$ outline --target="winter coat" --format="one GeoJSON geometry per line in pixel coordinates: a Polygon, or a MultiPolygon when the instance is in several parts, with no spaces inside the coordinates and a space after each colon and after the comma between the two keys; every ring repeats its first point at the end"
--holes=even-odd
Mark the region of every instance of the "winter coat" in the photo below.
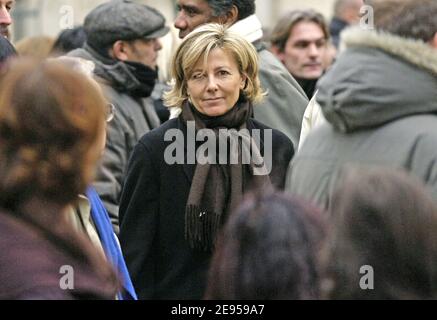
{"type": "Polygon", "coordinates": [[[150,130],[159,126],[160,122],[150,97],[142,99],[133,97],[125,90],[138,85],[138,81],[120,60],[116,65],[109,65],[106,58],[100,55],[87,45],[85,48],[72,51],[69,56],[78,57],[93,61],[96,67],[94,72],[100,77],[99,82],[101,84],[106,97],[116,108],[114,119],[107,126],[107,135],[106,146],[94,185],[109,214],[116,234],[119,230],[118,215],[118,207],[122,184],[129,157],[134,147],[141,137],[150,130]]]}
{"type": "Polygon", "coordinates": [[[294,149],[297,150],[299,143],[299,139],[304,112],[308,104],[308,99],[304,91],[280,61],[269,51],[262,45],[256,43],[259,59],[259,75],[262,88],[268,93],[267,97],[259,104],[254,107],[254,118],[264,124],[280,131],[287,135],[292,141],[294,149]]]}
{"type": "Polygon", "coordinates": [[[322,124],[326,122],[326,120],[323,115],[320,105],[316,102],[317,92],[316,92],[313,97],[310,101],[305,111],[303,119],[299,142],[299,151],[306,138],[310,132],[322,124]]]}
{"type": "Polygon", "coordinates": [[[116,291],[104,278],[99,276],[84,259],[76,258],[66,250],[62,242],[55,235],[47,236],[38,228],[22,219],[18,219],[11,213],[1,210],[0,215],[0,285],[0,300],[58,300],[105,299],[114,300],[116,291]]]}
{"type": "Polygon", "coordinates": [[[374,166],[384,166],[404,169],[420,178],[429,188],[436,201],[437,199],[437,50],[424,43],[384,33],[355,29],[350,29],[343,34],[343,40],[347,49],[338,59],[335,65],[320,82],[317,98],[327,122],[310,134],[293,161],[287,180],[287,190],[313,201],[328,209],[337,180],[346,165],[374,166]]]}
{"type": "MultiPolygon", "coordinates": [[[[178,129],[186,135],[187,127],[179,117],[168,121],[159,128],[148,133],[140,141],[133,152],[130,161],[120,203],[120,240],[125,259],[137,293],[140,299],[202,299],[206,285],[206,277],[212,253],[192,249],[184,236],[185,220],[185,210],[196,164],[167,164],[164,159],[165,150],[173,141],[164,142],[164,135],[171,130],[178,129]]],[[[290,140],[280,132],[272,130],[272,170],[269,176],[274,186],[283,189],[287,167],[293,155],[293,148],[290,140]]],[[[247,123],[247,129],[268,129],[267,127],[250,118],[247,123]]]]}

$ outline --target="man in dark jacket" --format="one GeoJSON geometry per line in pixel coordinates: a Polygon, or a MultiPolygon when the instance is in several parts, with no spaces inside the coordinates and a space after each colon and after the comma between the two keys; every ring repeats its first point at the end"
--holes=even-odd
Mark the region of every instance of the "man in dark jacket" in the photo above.
{"type": "Polygon", "coordinates": [[[375,31],[352,29],[344,33],[343,40],[347,50],[343,52],[330,72],[320,80],[317,98],[327,122],[310,134],[293,161],[287,183],[288,191],[314,201],[325,208],[329,207],[334,189],[344,167],[352,165],[367,166],[377,166],[401,168],[417,176],[428,186],[437,201],[437,18],[437,2],[433,0],[374,0],[372,4],[375,11],[375,31]]]}
{"type": "Polygon", "coordinates": [[[165,25],[165,19],[160,12],[148,6],[136,3],[130,0],[112,0],[97,7],[86,16],[84,24],[84,28],[87,35],[87,41],[83,48],[72,51],[69,55],[93,61],[95,65],[95,73],[99,78],[108,100],[116,106],[115,119],[108,124],[106,149],[97,176],[95,187],[106,207],[110,216],[116,233],[119,231],[118,214],[119,199],[124,176],[130,154],[138,140],[150,130],[159,126],[160,122],[150,98],[157,78],[156,62],[158,51],[162,48],[158,38],[163,36],[170,30],[165,25]]]}
{"type": "Polygon", "coordinates": [[[336,0],[334,7],[334,16],[331,22],[329,27],[329,31],[332,37],[333,44],[337,48],[339,47],[340,37],[340,33],[347,27],[358,23],[360,18],[360,9],[363,4],[363,0],[336,0]]]}
{"type": "Polygon", "coordinates": [[[200,25],[211,22],[221,23],[230,25],[232,30],[241,35],[254,45],[257,49],[260,62],[260,76],[261,86],[269,93],[262,104],[255,106],[254,111],[255,119],[270,127],[281,131],[291,139],[295,150],[297,149],[303,116],[308,103],[308,99],[304,91],[283,65],[267,48],[261,41],[263,34],[261,23],[255,14],[255,0],[177,0],[179,12],[174,23],[175,27],[180,30],[179,37],[183,38],[200,25]]]}

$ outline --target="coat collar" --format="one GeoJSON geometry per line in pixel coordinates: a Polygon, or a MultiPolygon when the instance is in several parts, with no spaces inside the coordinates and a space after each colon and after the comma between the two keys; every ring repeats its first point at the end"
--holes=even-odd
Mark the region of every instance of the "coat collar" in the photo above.
{"type": "Polygon", "coordinates": [[[244,19],[238,21],[231,26],[229,30],[234,32],[242,36],[248,41],[252,43],[261,40],[263,36],[262,24],[256,15],[252,15],[244,19]]]}
{"type": "Polygon", "coordinates": [[[437,50],[421,40],[410,39],[402,37],[382,31],[364,30],[359,27],[352,27],[345,30],[342,34],[342,50],[349,48],[360,47],[370,47],[378,49],[398,57],[420,68],[428,71],[437,77],[437,50]]]}

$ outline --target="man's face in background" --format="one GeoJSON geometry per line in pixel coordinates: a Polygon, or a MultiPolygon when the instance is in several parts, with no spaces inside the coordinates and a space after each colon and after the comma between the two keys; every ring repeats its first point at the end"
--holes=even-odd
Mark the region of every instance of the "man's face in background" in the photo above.
{"type": "Polygon", "coordinates": [[[326,56],[328,52],[328,42],[322,28],[314,22],[307,21],[297,22],[291,31],[283,52],[276,53],[278,57],[292,75],[302,79],[318,79],[323,73],[326,67],[326,56]]]}
{"type": "Polygon", "coordinates": [[[212,10],[206,0],[178,0],[177,3],[178,9],[178,13],[176,18],[174,22],[174,26],[179,30],[179,38],[183,39],[186,36],[192,31],[200,25],[211,22],[216,22],[213,16],[212,10]]]}
{"type": "Polygon", "coordinates": [[[12,21],[11,17],[10,12],[15,2],[15,0],[0,0],[0,34],[9,39],[10,38],[10,34],[9,27],[11,25],[12,21]]]}

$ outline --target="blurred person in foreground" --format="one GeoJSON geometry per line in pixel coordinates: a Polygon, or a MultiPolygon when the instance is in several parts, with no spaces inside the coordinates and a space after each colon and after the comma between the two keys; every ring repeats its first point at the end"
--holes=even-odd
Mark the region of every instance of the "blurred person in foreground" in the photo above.
{"type": "Polygon", "coordinates": [[[418,178],[410,175],[402,170],[389,169],[382,167],[349,167],[343,173],[342,178],[334,194],[329,216],[329,231],[321,257],[323,269],[323,289],[324,299],[437,299],[437,207],[429,192],[418,178]]]}
{"type": "Polygon", "coordinates": [[[282,189],[288,164],[294,154],[291,141],[282,133],[267,127],[251,117],[253,103],[263,98],[258,76],[258,60],[255,48],[243,38],[219,24],[208,24],[199,28],[186,37],[178,49],[172,63],[172,75],[175,79],[175,86],[165,97],[168,105],[183,108],[179,117],[168,121],[159,128],[143,136],[135,148],[130,161],[120,203],[120,240],[125,258],[136,290],[141,299],[201,299],[204,294],[207,271],[218,233],[231,210],[241,202],[243,194],[251,190],[268,190],[274,187],[282,189]]]}
{"type": "Polygon", "coordinates": [[[218,241],[218,245],[210,266],[206,299],[223,300],[270,300],[285,299],[296,300],[320,298],[320,282],[319,269],[317,265],[317,255],[324,236],[324,226],[321,213],[315,208],[297,199],[292,198],[280,193],[263,193],[248,195],[241,205],[230,217],[218,241]]]}
{"type": "MultiPolygon", "coordinates": [[[[113,230],[109,216],[101,200],[96,191],[92,186],[88,186],[86,193],[79,194],[74,204],[69,206],[68,213],[69,218],[76,230],[85,234],[98,250],[105,254],[106,258],[115,268],[121,280],[123,288],[117,294],[117,299],[122,300],[136,300],[137,297],[130,278],[121,250],[118,239],[113,230]]],[[[79,58],[62,56],[52,60],[63,64],[87,76],[91,83],[93,83],[96,89],[101,91],[99,84],[94,80],[93,76],[94,64],[90,61],[79,58]]],[[[105,118],[107,123],[113,120],[116,111],[112,104],[106,103],[105,118]]],[[[103,142],[100,146],[102,154],[104,151],[106,136],[103,142]]]]}
{"type": "Polygon", "coordinates": [[[58,63],[52,62],[39,63],[17,60],[1,80],[0,94],[0,249],[2,253],[0,267],[0,299],[113,299],[119,286],[115,273],[102,254],[96,250],[84,236],[74,230],[68,219],[67,208],[93,179],[96,165],[104,139],[105,125],[105,104],[103,96],[86,77],[58,63]],[[74,279],[69,281],[61,278],[69,273],[74,279]]]}
{"type": "Polygon", "coordinates": [[[156,69],[158,52],[162,48],[159,38],[168,33],[169,28],[165,26],[165,19],[161,13],[152,7],[129,0],[111,0],[100,5],[91,11],[85,18],[84,25],[87,41],[83,48],[72,51],[67,55],[92,61],[95,65],[95,72],[107,98],[115,107],[117,112],[113,120],[108,124],[107,133],[107,142],[101,165],[99,166],[96,181],[94,185],[111,217],[115,232],[119,233],[119,226],[118,215],[121,190],[131,152],[138,141],[144,134],[160,125],[160,121],[154,107],[151,97],[158,75],[156,69]]]}
{"type": "Polygon", "coordinates": [[[331,53],[329,49],[330,43],[330,38],[328,28],[323,15],[311,9],[307,10],[298,10],[289,12],[280,19],[274,28],[270,36],[271,50],[285,66],[292,76],[296,79],[303,89],[310,100],[313,97],[318,79],[321,77],[332,61],[331,53]]]}
{"type": "Polygon", "coordinates": [[[333,189],[342,167],[348,164],[375,164],[388,167],[402,168],[420,178],[432,191],[433,197],[437,200],[437,119],[437,45],[437,0],[372,0],[375,17],[375,30],[364,30],[360,28],[353,28],[343,34],[343,39],[346,49],[339,57],[328,73],[319,81],[317,98],[327,122],[315,129],[307,138],[292,163],[287,182],[287,191],[315,202],[324,208],[328,208],[331,201],[333,189]]]}
{"type": "MultiPolygon", "coordinates": [[[[256,9],[255,0],[178,0],[177,5],[179,11],[173,25],[179,30],[179,36],[181,40],[198,27],[206,23],[219,23],[229,27],[232,31],[237,33],[255,46],[259,60],[259,76],[261,85],[267,93],[265,99],[254,106],[254,118],[264,124],[280,131],[287,135],[293,143],[293,148],[297,149],[303,116],[308,100],[306,94],[297,82],[284,66],[268,49],[267,45],[262,41],[263,35],[262,25],[255,13],[256,9]]],[[[176,108],[170,111],[180,110],[176,108]]]]}

